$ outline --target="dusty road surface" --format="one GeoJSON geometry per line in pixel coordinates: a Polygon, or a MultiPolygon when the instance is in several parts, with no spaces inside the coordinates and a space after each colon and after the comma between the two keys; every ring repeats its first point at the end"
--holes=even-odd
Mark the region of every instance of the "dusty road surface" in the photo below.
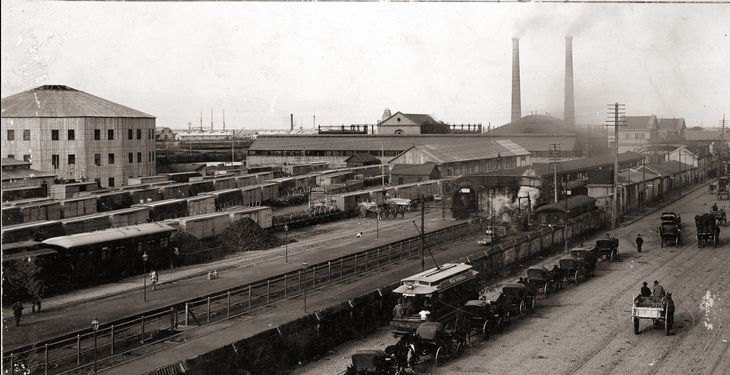
{"type": "MultiPolygon", "coordinates": [[[[709,247],[698,249],[693,215],[708,211],[714,199],[702,188],[661,211],[678,211],[683,217],[683,246],[660,248],[657,231],[660,211],[610,233],[620,238],[621,262],[600,262],[595,277],[576,286],[572,285],[548,298],[540,297],[536,311],[523,320],[515,320],[505,331],[484,342],[475,338],[465,355],[438,368],[428,361],[416,367],[417,373],[440,374],[730,374],[730,290],[730,226],[722,228],[720,244],[717,248],[709,247]],[[638,294],[643,281],[651,283],[657,279],[674,297],[676,305],[675,328],[669,337],[662,330],[654,329],[649,321],[642,321],[642,332],[634,334],[630,312],[633,298],[638,294]],[[640,232],[645,240],[642,254],[636,252],[634,239],[640,232]]],[[[350,355],[357,349],[381,349],[395,341],[386,328],[359,342],[342,345],[332,355],[296,370],[294,374],[337,374],[347,367],[350,355]]],[[[545,264],[553,264],[557,256],[541,262],[545,264]]],[[[595,237],[605,237],[604,231],[595,237]]]]}

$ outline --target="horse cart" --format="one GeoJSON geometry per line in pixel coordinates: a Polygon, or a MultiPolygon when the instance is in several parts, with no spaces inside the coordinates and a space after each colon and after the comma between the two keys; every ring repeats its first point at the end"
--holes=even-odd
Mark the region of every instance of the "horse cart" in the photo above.
{"type": "Polygon", "coordinates": [[[508,312],[510,317],[519,315],[519,316],[524,318],[528,311],[534,310],[536,301],[536,294],[527,287],[526,285],[517,283],[503,285],[502,293],[496,302],[499,307],[508,312]]]}
{"type": "Polygon", "coordinates": [[[465,350],[466,338],[461,336],[452,331],[446,330],[443,324],[439,322],[424,322],[419,325],[415,333],[415,356],[414,363],[420,363],[428,358],[432,358],[437,366],[441,365],[446,361],[452,358],[458,357],[465,350]]]}
{"type": "Polygon", "coordinates": [[[603,258],[604,256],[610,260],[610,261],[614,261],[618,259],[619,249],[619,240],[616,238],[609,238],[607,239],[597,240],[594,252],[598,258],[603,258]]]}
{"type": "Polygon", "coordinates": [[[718,224],[721,224],[726,225],[727,223],[727,217],[726,213],[725,208],[721,208],[719,210],[717,206],[715,203],[712,207],[711,213],[716,220],[718,224]]]}
{"type": "Polygon", "coordinates": [[[582,262],[586,272],[586,276],[590,277],[594,276],[598,258],[597,245],[592,247],[579,247],[571,249],[570,254],[571,257],[578,259],[582,262]]]}
{"type": "Polygon", "coordinates": [[[660,225],[659,231],[660,237],[660,247],[669,246],[680,246],[682,242],[681,237],[681,229],[677,223],[673,221],[662,221],[660,225]]]}
{"type": "Polygon", "coordinates": [[[544,293],[545,297],[548,297],[551,289],[557,292],[558,288],[555,278],[555,271],[539,267],[530,267],[526,273],[526,282],[536,290],[536,293],[544,293]]]}
{"type": "Polygon", "coordinates": [[[722,201],[723,197],[730,200],[730,187],[727,185],[730,185],[730,179],[727,177],[721,177],[718,179],[717,186],[717,199],[722,201]]]}
{"type": "Polygon", "coordinates": [[[698,246],[701,248],[710,243],[715,247],[717,247],[719,240],[719,232],[720,232],[717,218],[711,213],[708,214],[696,215],[695,218],[698,246]]]}
{"type": "Polygon", "coordinates": [[[352,363],[345,372],[345,375],[400,375],[405,373],[403,368],[399,366],[394,357],[381,350],[360,350],[351,355],[352,363]]]}
{"type": "Polygon", "coordinates": [[[477,300],[471,300],[467,301],[462,309],[462,317],[468,320],[470,326],[469,333],[475,329],[478,330],[484,340],[487,340],[491,335],[499,330],[508,323],[509,318],[507,312],[499,308],[496,303],[486,300],[481,299],[477,300]]]}
{"type": "Polygon", "coordinates": [[[567,281],[571,283],[578,284],[582,280],[587,279],[588,273],[583,262],[579,259],[572,256],[567,256],[569,257],[564,257],[559,260],[559,264],[564,276],[567,281]]]}
{"type": "Polygon", "coordinates": [[[650,296],[650,297],[637,296],[634,300],[631,312],[633,323],[634,333],[638,335],[641,331],[641,320],[651,319],[655,328],[663,327],[667,336],[672,328],[674,317],[674,305],[671,298],[650,296]]]}

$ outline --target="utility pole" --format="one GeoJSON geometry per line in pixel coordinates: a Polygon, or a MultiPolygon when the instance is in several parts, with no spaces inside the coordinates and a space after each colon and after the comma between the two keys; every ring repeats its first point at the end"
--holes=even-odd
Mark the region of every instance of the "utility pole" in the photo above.
{"type": "MultiPolygon", "coordinates": [[[[717,175],[718,179],[721,175],[720,174],[720,168],[722,164],[722,148],[724,148],[726,144],[725,141],[725,127],[726,119],[725,121],[725,116],[723,113],[723,119],[721,122],[722,129],[721,132],[721,143],[718,148],[718,160],[717,175]]],[[[724,169],[723,167],[723,172],[725,172],[724,169]]]]}
{"type": "Polygon", "coordinates": [[[553,180],[554,188],[554,200],[557,204],[558,200],[558,193],[557,172],[558,152],[561,144],[550,144],[552,156],[551,154],[551,162],[553,163],[554,181],[553,180]]]}
{"type": "Polygon", "coordinates": [[[620,121],[619,119],[620,115],[625,115],[625,104],[621,104],[617,102],[609,105],[609,117],[607,126],[614,126],[614,166],[613,191],[612,218],[611,216],[612,224],[612,229],[616,229],[617,225],[618,207],[618,162],[619,140],[619,131],[620,121]]]}
{"type": "Polygon", "coordinates": [[[646,169],[645,157],[643,158],[642,159],[642,197],[640,200],[639,205],[640,203],[640,207],[643,211],[644,206],[644,202],[646,199],[646,169]]]}
{"type": "MultiPolygon", "coordinates": [[[[384,149],[382,143],[381,146],[381,180],[382,188],[385,189],[384,174],[384,149]]],[[[391,184],[392,186],[392,181],[391,184]]]]}
{"type": "Polygon", "coordinates": [[[420,195],[421,201],[421,255],[421,259],[422,271],[425,271],[425,252],[424,254],[425,246],[425,228],[424,230],[425,224],[425,200],[423,194],[420,195]]]}

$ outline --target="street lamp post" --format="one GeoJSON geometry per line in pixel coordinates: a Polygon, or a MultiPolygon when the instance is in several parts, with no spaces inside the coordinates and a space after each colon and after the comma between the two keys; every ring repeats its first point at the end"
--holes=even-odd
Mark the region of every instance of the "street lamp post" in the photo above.
{"type": "Polygon", "coordinates": [[[147,267],[146,268],[148,257],[147,252],[145,251],[142,256],[143,264],[143,281],[144,285],[143,290],[143,299],[146,303],[146,285],[147,285],[146,281],[147,273],[146,271],[147,267]]]}
{"type": "Polygon", "coordinates": [[[95,317],[94,319],[91,323],[94,335],[93,334],[94,340],[93,362],[93,373],[96,374],[97,372],[97,334],[100,323],[95,317]]]}
{"type": "Polygon", "coordinates": [[[285,231],[285,263],[288,263],[288,225],[285,225],[284,229],[285,231]]]}
{"type": "Polygon", "coordinates": [[[307,269],[308,265],[306,261],[302,263],[302,267],[304,278],[301,280],[303,280],[304,292],[303,297],[304,295],[304,311],[306,314],[307,310],[307,281],[306,283],[307,269]]]}

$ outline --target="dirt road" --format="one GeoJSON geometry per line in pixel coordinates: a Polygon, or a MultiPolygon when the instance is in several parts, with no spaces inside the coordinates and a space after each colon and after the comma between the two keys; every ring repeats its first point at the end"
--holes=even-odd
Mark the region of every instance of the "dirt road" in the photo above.
{"type": "MultiPolygon", "coordinates": [[[[722,229],[720,247],[698,249],[693,216],[708,210],[715,198],[701,189],[664,209],[682,214],[684,246],[660,248],[657,231],[659,213],[653,214],[630,225],[611,232],[621,240],[622,261],[613,263],[600,262],[596,277],[576,286],[571,285],[559,293],[538,300],[538,309],[525,319],[516,321],[504,332],[483,343],[475,339],[465,355],[438,368],[427,362],[417,367],[418,373],[447,374],[730,374],[730,321],[728,312],[730,305],[730,231],[722,229]],[[634,335],[630,312],[632,301],[644,281],[651,283],[657,279],[674,297],[676,305],[675,328],[671,336],[666,336],[662,330],[654,329],[648,321],[643,321],[640,335],[634,335]],[[643,254],[636,253],[634,239],[640,232],[645,240],[643,254]]],[[[347,368],[350,354],[359,349],[380,349],[396,340],[384,329],[362,341],[341,346],[331,356],[297,370],[296,374],[334,374],[347,368]]],[[[545,260],[543,264],[552,264],[557,256],[545,260]]]]}

